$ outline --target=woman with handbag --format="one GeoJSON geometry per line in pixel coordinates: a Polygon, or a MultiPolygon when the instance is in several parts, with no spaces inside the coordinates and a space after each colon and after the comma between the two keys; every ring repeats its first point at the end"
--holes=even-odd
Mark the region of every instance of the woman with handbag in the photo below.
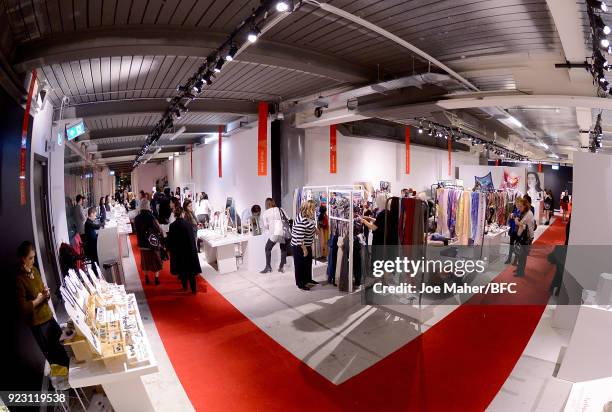
{"type": "Polygon", "coordinates": [[[266,210],[263,213],[261,218],[262,226],[268,233],[269,237],[265,247],[266,266],[260,273],[264,274],[267,273],[272,272],[271,261],[271,252],[274,246],[278,243],[281,251],[281,261],[278,270],[280,273],[284,272],[284,266],[286,262],[287,253],[286,244],[285,225],[288,226],[288,222],[285,212],[280,208],[276,206],[275,201],[271,198],[266,198],[265,205],[266,210]]]}
{"type": "Polygon", "coordinates": [[[175,220],[169,227],[167,243],[170,251],[170,267],[171,273],[178,276],[182,284],[183,290],[187,292],[187,283],[189,283],[192,294],[196,294],[196,276],[202,272],[194,239],[196,233],[193,226],[184,216],[184,212],[179,205],[174,210],[175,220]]]}
{"type": "Polygon", "coordinates": [[[295,281],[299,289],[307,291],[319,282],[312,280],[312,265],[313,255],[312,246],[315,236],[316,226],[314,221],[316,204],[311,199],[301,204],[300,211],[292,227],[291,240],[292,253],[294,261],[295,281]]]}
{"type": "Polygon", "coordinates": [[[134,225],[137,236],[138,245],[141,255],[141,269],[144,273],[145,277],[145,282],[148,286],[150,282],[148,274],[150,272],[154,273],[155,281],[156,286],[160,284],[159,277],[159,271],[162,269],[163,265],[160,255],[162,232],[160,227],[151,210],[150,203],[147,199],[143,199],[140,206],[140,211],[134,220],[134,225]]]}

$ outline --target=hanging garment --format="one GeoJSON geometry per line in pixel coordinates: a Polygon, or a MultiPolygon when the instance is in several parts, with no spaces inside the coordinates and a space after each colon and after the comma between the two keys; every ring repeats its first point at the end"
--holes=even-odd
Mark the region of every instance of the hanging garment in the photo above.
{"type": "Polygon", "coordinates": [[[460,244],[464,245],[468,245],[470,237],[471,229],[470,221],[471,213],[471,193],[467,191],[463,193],[461,200],[462,202],[462,212],[461,219],[462,223],[461,227],[462,229],[460,234],[459,239],[460,244]]]}
{"type": "Polygon", "coordinates": [[[448,191],[443,188],[437,188],[437,201],[438,205],[437,210],[437,232],[446,238],[450,237],[448,226],[448,214],[447,216],[448,208],[448,191]]]}
{"type": "Polygon", "coordinates": [[[362,268],[361,253],[362,245],[357,236],[354,236],[353,241],[353,280],[354,278],[353,285],[356,286],[360,286],[362,281],[362,268]]]}
{"type": "Polygon", "coordinates": [[[411,198],[402,198],[400,204],[400,212],[398,230],[399,228],[399,238],[400,244],[405,245],[413,244],[413,237],[415,214],[415,207],[418,200],[411,198]]]}
{"type": "Polygon", "coordinates": [[[487,205],[487,198],[484,194],[480,194],[478,204],[478,220],[476,234],[474,241],[474,245],[480,245],[483,241],[484,232],[484,228],[486,220],[487,210],[488,210],[487,205]]]}
{"type": "Polygon", "coordinates": [[[336,263],[338,248],[337,243],[338,239],[338,235],[333,235],[329,238],[328,245],[328,249],[329,253],[328,255],[327,278],[329,284],[335,284],[336,263]]]}
{"type": "Polygon", "coordinates": [[[338,236],[337,241],[337,254],[336,258],[335,277],[336,282],[339,284],[339,282],[341,275],[342,264],[344,252],[342,247],[343,245],[345,236],[338,236]]]}
{"type": "Polygon", "coordinates": [[[385,221],[385,245],[399,245],[398,227],[399,223],[399,209],[400,201],[399,197],[393,197],[387,200],[387,211],[385,221]]]}
{"type": "Polygon", "coordinates": [[[481,193],[477,192],[472,192],[471,197],[471,205],[470,210],[471,220],[470,237],[474,243],[477,236],[479,218],[479,202],[481,193]]]}
{"type": "Polygon", "coordinates": [[[339,259],[341,256],[341,262],[339,266],[340,271],[339,275],[337,272],[338,286],[339,290],[345,292],[349,292],[349,279],[348,281],[349,271],[350,241],[349,236],[345,236],[342,238],[342,242],[341,249],[342,253],[338,253],[339,259]]]}

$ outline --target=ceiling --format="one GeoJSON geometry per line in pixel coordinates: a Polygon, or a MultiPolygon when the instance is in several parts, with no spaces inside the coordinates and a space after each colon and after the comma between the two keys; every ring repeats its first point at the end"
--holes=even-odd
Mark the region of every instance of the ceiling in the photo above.
{"type": "MultiPolygon", "coordinates": [[[[259,5],[259,0],[4,0],[3,15],[10,29],[10,47],[3,55],[18,76],[34,68],[49,87],[49,100],[57,110],[66,96],[68,104],[63,117],[83,118],[89,133],[81,139],[100,160],[118,170],[129,170],[131,162],[125,158],[139,149],[168,104],[166,100],[204,62],[207,55],[224,41],[227,35],[259,5]]],[[[175,122],[175,129],[187,125],[188,132],[169,147],[167,151],[181,151],[218,127],[256,113],[256,101],[283,102],[297,100],[340,88],[350,88],[439,69],[382,35],[308,3],[304,3],[297,11],[286,15],[264,33],[259,41],[245,50],[235,61],[229,62],[183,117],[175,122]]],[[[328,4],[366,20],[396,35],[461,73],[481,92],[499,93],[526,89],[535,94],[547,81],[538,81],[529,73],[537,67],[552,71],[552,62],[563,62],[567,47],[549,6],[553,0],[330,0],[328,4]]],[[[528,128],[558,150],[575,150],[578,127],[571,108],[549,107],[541,108],[517,105],[509,111],[528,128]]],[[[587,48],[588,20],[582,2],[568,4],[575,9],[575,25],[584,36],[583,45],[587,48]]],[[[432,101],[426,101],[415,113],[432,111],[432,101]]],[[[575,88],[584,95],[593,96],[593,89],[580,85],[575,88]]],[[[567,75],[558,71],[552,76],[541,74],[545,78],[567,75]]],[[[68,159],[68,163],[77,163],[77,159],[68,159]]]]}

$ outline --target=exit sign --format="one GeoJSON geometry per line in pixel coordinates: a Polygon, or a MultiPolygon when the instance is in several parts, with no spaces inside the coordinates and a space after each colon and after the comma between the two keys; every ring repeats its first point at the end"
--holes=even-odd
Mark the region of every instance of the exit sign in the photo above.
{"type": "Polygon", "coordinates": [[[83,122],[82,121],[78,123],[70,126],[66,128],[66,136],[68,140],[73,140],[77,137],[85,133],[85,126],[83,122]]]}

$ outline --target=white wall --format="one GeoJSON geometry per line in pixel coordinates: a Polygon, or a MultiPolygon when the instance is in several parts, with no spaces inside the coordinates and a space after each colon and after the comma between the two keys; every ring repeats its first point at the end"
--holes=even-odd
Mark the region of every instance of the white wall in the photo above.
{"type": "Polygon", "coordinates": [[[133,193],[137,193],[142,190],[148,193],[152,193],[152,188],[155,186],[156,180],[167,176],[167,170],[166,165],[157,163],[146,163],[148,164],[141,165],[132,172],[131,180],[133,193]]]}
{"type": "Polygon", "coordinates": [[[222,149],[223,177],[218,177],[218,141],[194,149],[193,158],[193,178],[190,169],[190,152],[165,162],[170,187],[174,188],[187,183],[194,183],[197,192],[206,191],[213,206],[217,210],[224,208],[227,196],[233,197],[239,213],[255,204],[263,205],[266,197],[271,197],[270,154],[270,126],[268,122],[268,176],[257,176],[257,127],[246,129],[234,135],[223,138],[222,149]]]}
{"type": "MultiPolygon", "coordinates": [[[[449,179],[448,172],[448,152],[444,150],[411,145],[411,166],[409,176],[405,172],[405,144],[400,142],[392,142],[363,138],[350,137],[337,134],[337,174],[329,174],[329,128],[306,129],[306,150],[305,173],[307,185],[334,185],[353,184],[360,181],[372,182],[377,187],[379,181],[390,181],[392,194],[399,194],[402,188],[412,188],[418,192],[425,191],[429,194],[431,185],[442,179],[449,179]]],[[[452,167],[453,179],[455,167],[466,164],[478,165],[478,153],[452,152],[452,167]]]]}

